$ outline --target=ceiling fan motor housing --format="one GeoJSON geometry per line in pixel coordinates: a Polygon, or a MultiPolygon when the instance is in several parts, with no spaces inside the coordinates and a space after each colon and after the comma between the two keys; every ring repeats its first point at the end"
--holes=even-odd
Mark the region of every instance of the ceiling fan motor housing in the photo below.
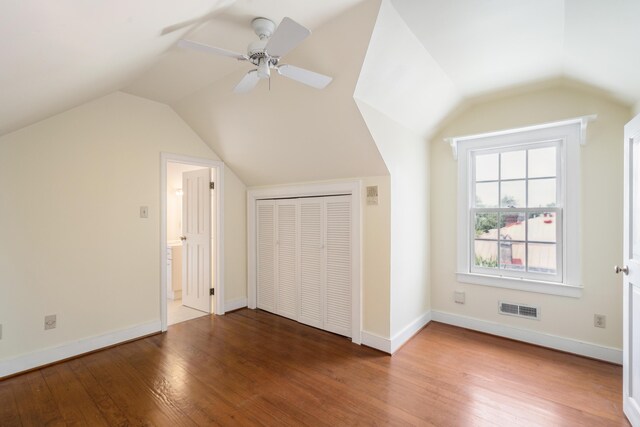
{"type": "Polygon", "coordinates": [[[278,62],[278,58],[270,57],[265,51],[265,47],[268,41],[268,38],[264,38],[250,43],[247,48],[248,56],[249,61],[255,65],[259,67],[261,63],[268,63],[270,68],[277,66],[278,62]]]}

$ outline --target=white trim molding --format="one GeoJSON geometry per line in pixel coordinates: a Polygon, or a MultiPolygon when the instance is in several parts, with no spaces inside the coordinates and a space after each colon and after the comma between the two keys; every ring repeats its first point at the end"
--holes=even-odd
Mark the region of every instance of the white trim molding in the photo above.
{"type": "Polygon", "coordinates": [[[516,133],[533,131],[578,123],[580,126],[580,145],[586,145],[587,141],[586,134],[587,124],[597,119],[597,114],[593,114],[557,121],[534,125],[513,129],[490,132],[474,135],[470,135],[455,137],[447,137],[442,140],[451,147],[453,159],[458,161],[458,144],[461,142],[472,139],[483,138],[491,138],[516,133]]]}
{"type": "Polygon", "coordinates": [[[431,311],[427,311],[422,315],[417,318],[396,334],[391,339],[383,337],[374,333],[366,331],[362,331],[362,344],[376,349],[392,355],[396,353],[403,345],[409,341],[427,325],[431,320],[431,311]]]}
{"type": "Polygon", "coordinates": [[[564,337],[508,326],[503,324],[445,312],[437,311],[432,311],[432,320],[438,322],[486,333],[527,343],[562,351],[587,357],[606,361],[611,363],[622,364],[622,350],[616,348],[608,347],[564,337]]]}
{"type": "Polygon", "coordinates": [[[37,351],[5,360],[0,361],[0,380],[5,377],[64,360],[107,347],[156,333],[161,332],[161,323],[159,319],[151,322],[93,337],[82,339],[75,342],[65,344],[58,346],[37,351]]]}
{"type": "Polygon", "coordinates": [[[391,354],[391,339],[383,337],[374,333],[363,330],[361,334],[361,344],[381,351],[388,354],[391,354]]]}
{"type": "Polygon", "coordinates": [[[235,300],[229,300],[225,301],[225,308],[226,312],[228,312],[236,310],[247,307],[247,298],[243,297],[244,298],[233,299],[235,300]]]}
{"type": "Polygon", "coordinates": [[[216,298],[215,302],[216,314],[221,315],[225,314],[224,285],[224,173],[225,166],[222,161],[188,156],[177,154],[160,152],[160,204],[159,211],[161,212],[160,231],[160,299],[162,332],[168,329],[167,314],[167,246],[167,166],[168,162],[201,166],[205,168],[215,169],[216,197],[215,253],[215,266],[212,266],[215,273],[216,298]]]}
{"type": "Polygon", "coordinates": [[[559,283],[531,280],[508,277],[501,277],[489,275],[485,275],[474,273],[462,273],[460,272],[455,274],[458,282],[476,284],[485,286],[510,289],[514,289],[531,292],[562,296],[576,298],[582,297],[583,286],[572,286],[559,283]]]}
{"type": "Polygon", "coordinates": [[[428,311],[422,315],[409,324],[391,338],[391,354],[393,354],[401,347],[407,342],[411,339],[427,325],[432,319],[432,315],[431,311],[428,311]]]}
{"type": "Polygon", "coordinates": [[[350,181],[306,183],[282,186],[256,187],[247,189],[247,254],[248,308],[256,309],[257,280],[256,275],[257,264],[256,259],[256,201],[262,199],[274,199],[308,197],[319,196],[352,195],[352,246],[353,250],[352,261],[352,281],[353,285],[352,304],[352,343],[361,344],[362,307],[362,264],[361,260],[362,248],[362,224],[361,213],[362,185],[360,180],[350,180],[350,181]]]}

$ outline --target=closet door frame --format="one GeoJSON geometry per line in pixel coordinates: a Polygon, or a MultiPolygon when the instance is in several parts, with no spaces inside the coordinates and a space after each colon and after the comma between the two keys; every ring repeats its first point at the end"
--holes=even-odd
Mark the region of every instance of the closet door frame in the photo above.
{"type": "Polygon", "coordinates": [[[360,180],[342,182],[309,184],[289,186],[263,187],[256,189],[247,189],[247,245],[248,249],[247,258],[248,306],[251,310],[256,308],[257,283],[256,240],[257,235],[256,216],[256,200],[324,196],[351,195],[352,259],[352,342],[361,345],[362,305],[362,268],[361,257],[362,249],[361,216],[362,184],[360,180]]]}

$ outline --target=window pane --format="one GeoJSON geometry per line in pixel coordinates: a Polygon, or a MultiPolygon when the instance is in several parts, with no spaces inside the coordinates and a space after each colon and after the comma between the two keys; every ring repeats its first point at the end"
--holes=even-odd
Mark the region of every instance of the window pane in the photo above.
{"type": "Polygon", "coordinates": [[[556,274],[556,244],[538,243],[528,243],[528,271],[533,272],[541,273],[556,274]]]}
{"type": "Polygon", "coordinates": [[[528,228],[529,228],[528,235],[529,241],[546,242],[556,242],[557,225],[556,220],[556,212],[537,212],[529,214],[528,228]]]}
{"type": "Polygon", "coordinates": [[[500,200],[501,202],[500,206],[505,208],[512,207],[525,207],[525,180],[519,180],[515,181],[501,182],[501,196],[500,200]]]}
{"type": "Polygon", "coordinates": [[[540,177],[556,177],[556,147],[548,147],[545,148],[529,150],[528,157],[528,176],[533,178],[540,177]]]}
{"type": "Polygon", "coordinates": [[[507,179],[514,179],[525,178],[526,172],[526,150],[514,151],[506,152],[501,154],[501,174],[500,179],[504,180],[507,179]]]}
{"type": "Polygon", "coordinates": [[[505,240],[518,240],[522,241],[526,240],[526,230],[525,213],[502,213],[500,216],[500,239],[505,240]]]}
{"type": "Polygon", "coordinates": [[[498,213],[477,213],[475,219],[475,234],[476,238],[487,239],[491,239],[498,240],[497,228],[498,229],[498,213]]]}
{"type": "Polygon", "coordinates": [[[475,240],[475,266],[483,267],[488,268],[493,268],[497,269],[498,265],[497,258],[497,253],[498,241],[491,241],[475,240]]]}
{"type": "Polygon", "coordinates": [[[525,269],[525,258],[526,254],[525,249],[525,242],[500,241],[500,268],[509,270],[524,271],[525,269]]]}
{"type": "Polygon", "coordinates": [[[481,155],[476,155],[475,160],[475,181],[481,181],[498,180],[498,156],[499,156],[496,152],[495,154],[481,155]]]}
{"type": "Polygon", "coordinates": [[[542,179],[530,180],[528,181],[529,187],[529,192],[528,196],[529,200],[528,207],[556,207],[556,178],[551,179],[542,179]]]}
{"type": "Polygon", "coordinates": [[[498,185],[497,181],[492,183],[480,183],[476,184],[476,207],[482,207],[493,208],[498,207],[498,185]]]}

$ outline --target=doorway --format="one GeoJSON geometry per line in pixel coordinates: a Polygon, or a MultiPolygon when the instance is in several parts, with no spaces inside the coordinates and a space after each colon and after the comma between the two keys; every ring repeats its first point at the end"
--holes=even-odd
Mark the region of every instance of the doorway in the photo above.
{"type": "Polygon", "coordinates": [[[161,320],[163,332],[171,325],[211,314],[224,314],[222,271],[222,214],[223,164],[218,161],[181,156],[163,153],[161,159],[161,320]]]}

